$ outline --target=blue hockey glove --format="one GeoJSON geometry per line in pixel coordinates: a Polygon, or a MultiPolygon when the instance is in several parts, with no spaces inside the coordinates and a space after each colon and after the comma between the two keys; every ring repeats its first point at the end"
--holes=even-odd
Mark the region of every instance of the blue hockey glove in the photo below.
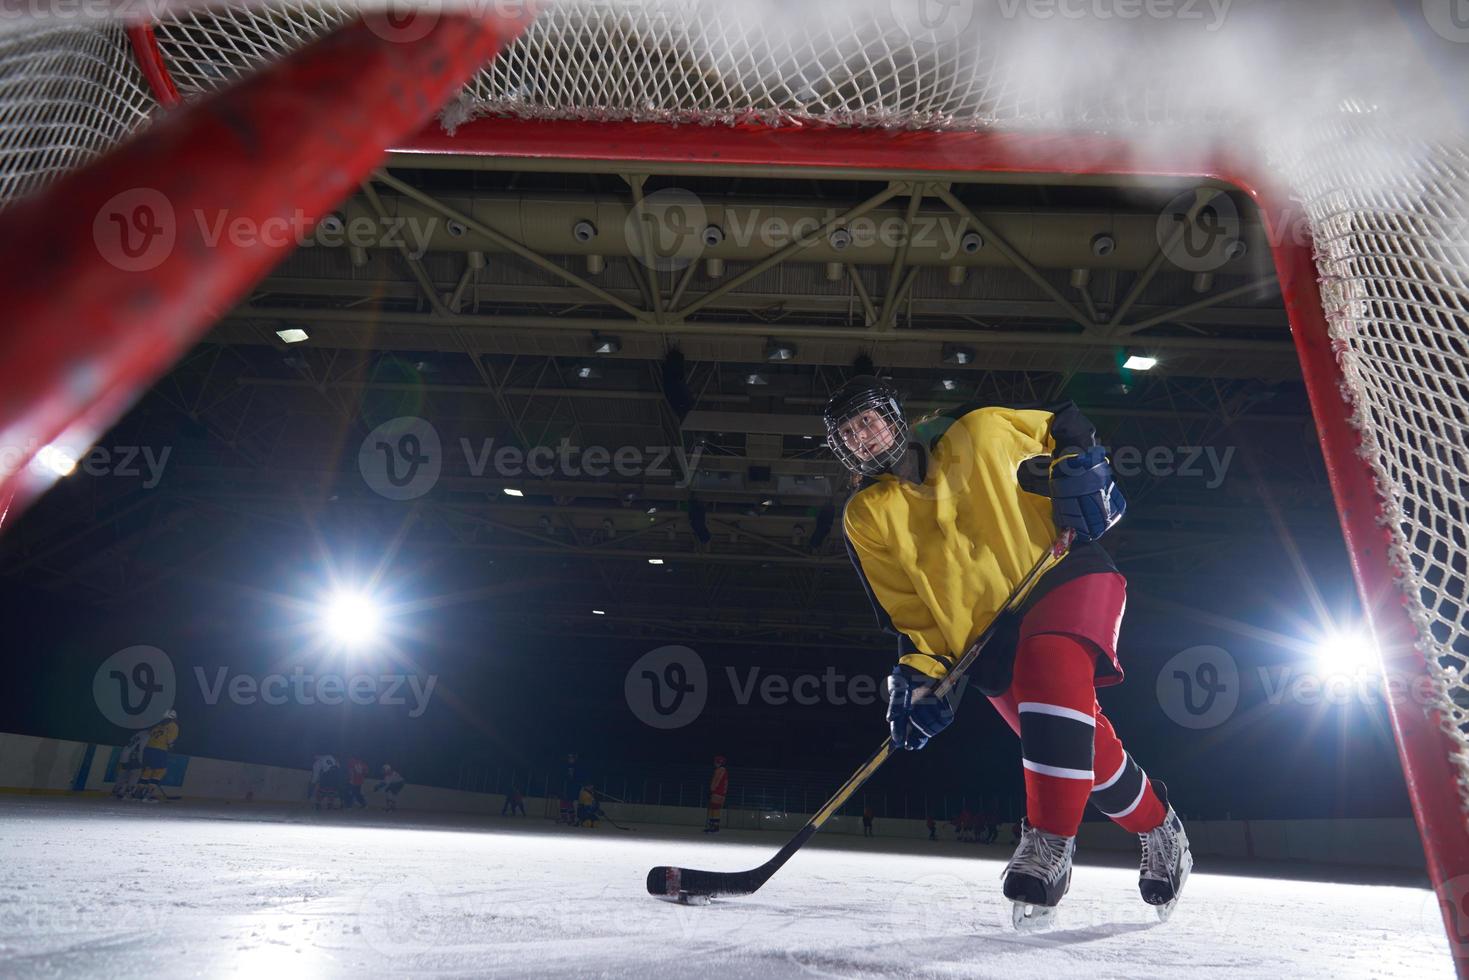
{"type": "Polygon", "coordinates": [[[1053,519],[1058,529],[1072,528],[1080,540],[1093,540],[1100,537],[1122,517],[1126,509],[1126,501],[1114,478],[1104,447],[1094,446],[1080,453],[1062,458],[1051,464],[1048,494],[1053,500],[1053,519]]]}
{"type": "Polygon", "coordinates": [[[932,691],[938,681],[919,672],[900,665],[895,667],[887,680],[888,708],[887,714],[893,747],[911,750],[923,749],[928,741],[950,725],[954,717],[954,710],[950,694],[940,698],[933,697],[932,691]]]}

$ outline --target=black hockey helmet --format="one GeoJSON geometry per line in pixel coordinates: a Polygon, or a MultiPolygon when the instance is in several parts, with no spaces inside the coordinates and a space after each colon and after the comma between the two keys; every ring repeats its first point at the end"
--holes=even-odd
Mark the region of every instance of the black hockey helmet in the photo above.
{"type": "Polygon", "coordinates": [[[874,376],[862,374],[844,383],[829,399],[824,414],[828,447],[848,469],[866,476],[874,476],[890,469],[904,456],[910,437],[910,428],[903,414],[899,393],[889,382],[874,376]],[[890,435],[888,439],[874,422],[882,423],[890,435]],[[849,439],[858,444],[854,447],[848,443],[849,439]],[[860,424],[866,416],[866,425],[860,424]]]}

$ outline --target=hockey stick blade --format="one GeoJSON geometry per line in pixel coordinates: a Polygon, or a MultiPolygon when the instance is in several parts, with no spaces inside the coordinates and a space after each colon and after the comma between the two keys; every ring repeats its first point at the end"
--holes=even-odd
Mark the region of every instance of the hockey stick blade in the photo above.
{"type": "MultiPolygon", "coordinates": [[[[892,753],[892,742],[886,738],[881,747],[843,785],[781,850],[766,863],[754,869],[737,872],[715,872],[666,866],[654,867],[648,874],[647,887],[650,894],[661,898],[738,896],[751,894],[757,890],[839,810],[842,805],[883,765],[892,753]]],[[[1018,608],[1025,595],[1048,567],[1065,556],[1074,540],[1074,533],[1068,530],[1059,537],[1012,592],[1002,607],[1006,611],[1018,608]]],[[[957,685],[997,629],[999,619],[998,615],[971,645],[957,664],[935,689],[935,696],[944,697],[957,685]]]]}
{"type": "Polygon", "coordinates": [[[755,893],[819,828],[819,824],[809,823],[769,861],[759,867],[745,871],[721,872],[662,866],[651,869],[647,878],[648,893],[663,898],[678,898],[681,894],[708,898],[741,896],[755,893]]]}

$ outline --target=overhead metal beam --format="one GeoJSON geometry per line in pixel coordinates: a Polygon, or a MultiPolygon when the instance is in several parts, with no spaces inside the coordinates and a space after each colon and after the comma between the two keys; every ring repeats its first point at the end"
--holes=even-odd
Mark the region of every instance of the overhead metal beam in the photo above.
{"type": "Polygon", "coordinates": [[[489,238],[501,247],[551,274],[575,286],[630,316],[640,320],[648,318],[648,312],[624,302],[620,298],[570,271],[524,245],[467,215],[442,203],[432,196],[380,170],[373,176],[374,180],[383,183],[416,200],[447,218],[458,222],[489,238]]]}
{"type": "Polygon", "coordinates": [[[1144,291],[1168,257],[1172,255],[1185,234],[1196,224],[1198,217],[1206,205],[1216,197],[1224,193],[1222,189],[1211,187],[1196,188],[1196,200],[1170,232],[1166,241],[1160,243],[1157,251],[1114,311],[1109,321],[1101,330],[1110,337],[1121,330],[1120,324],[1135,302],[1140,299],[1144,291]]]}
{"type": "MultiPolygon", "coordinates": [[[[274,307],[252,304],[237,309],[227,320],[264,318],[358,325],[369,323],[422,327],[427,329],[460,328],[526,328],[583,332],[615,329],[623,332],[666,335],[754,337],[762,340],[770,334],[770,324],[718,321],[693,321],[674,326],[649,322],[585,317],[459,315],[450,321],[407,311],[373,310],[304,309],[299,307],[274,307]]],[[[835,327],[807,327],[782,324],[780,334],[783,339],[846,340],[874,343],[925,342],[948,342],[978,345],[1112,348],[1115,340],[1073,331],[1006,331],[911,328],[880,335],[861,328],[835,327]]],[[[1293,358],[1293,349],[1289,341],[1246,340],[1206,337],[1149,337],[1150,345],[1163,349],[1255,353],[1293,358]]]]}
{"type": "Polygon", "coordinates": [[[935,186],[934,193],[956,213],[963,217],[970,225],[1009,260],[1014,266],[1048,295],[1077,323],[1087,332],[1094,330],[1096,325],[1039,272],[1035,265],[1018,252],[1013,246],[977,216],[975,212],[962,202],[947,187],[935,186]]]}
{"type": "Polygon", "coordinates": [[[1274,275],[1260,278],[1250,283],[1211,295],[1168,312],[1156,314],[1146,319],[1117,327],[1113,332],[1112,336],[1131,336],[1157,325],[1168,322],[1182,320],[1201,310],[1207,309],[1236,298],[1253,294],[1258,295],[1279,289],[1278,279],[1274,275]]]}
{"type": "Polygon", "coordinates": [[[742,273],[728,280],[676,311],[673,315],[682,320],[703,308],[719,297],[728,293],[830,235],[832,231],[861,217],[902,192],[905,185],[891,184],[882,191],[824,223],[820,228],[803,234],[789,244],[777,250],[764,259],[742,273]]]}
{"type": "Polygon", "coordinates": [[[715,411],[695,409],[689,412],[681,425],[682,431],[723,432],[740,432],[750,434],[791,435],[825,437],[825,429],[820,416],[815,413],[800,415],[769,413],[715,411]]]}
{"type": "MultiPolygon", "coordinates": [[[[381,299],[412,299],[416,294],[414,284],[403,280],[291,276],[292,264],[289,259],[258,287],[250,302],[260,303],[273,296],[381,299]]],[[[1055,304],[1046,300],[948,296],[922,293],[914,289],[909,303],[914,317],[955,317],[963,315],[984,318],[1055,319],[1055,304]]],[[[846,291],[824,293],[734,291],[711,304],[710,309],[733,310],[769,309],[778,306],[790,314],[816,313],[837,314],[849,308],[852,295],[846,291]]],[[[492,302],[504,306],[531,304],[569,306],[583,301],[579,290],[570,286],[534,285],[479,279],[478,284],[492,302]]],[[[1278,329],[1283,337],[1289,328],[1282,306],[1193,310],[1196,325],[1259,329],[1278,329]]],[[[844,266],[870,325],[876,322],[878,316],[856,267],[844,266]]],[[[1132,312],[1143,319],[1173,311],[1173,306],[1137,305],[1132,312]]],[[[638,297],[636,290],[607,288],[628,303],[638,297]]],[[[444,280],[435,284],[440,292],[453,290],[458,283],[444,280]]]]}

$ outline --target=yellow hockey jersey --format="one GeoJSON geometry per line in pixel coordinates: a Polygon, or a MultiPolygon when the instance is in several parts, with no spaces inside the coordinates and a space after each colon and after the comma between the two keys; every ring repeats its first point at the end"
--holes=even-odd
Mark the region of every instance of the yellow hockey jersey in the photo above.
{"type": "MultiPolygon", "coordinates": [[[[1052,410],[970,406],[916,428],[915,437],[927,450],[921,482],[915,485],[887,473],[867,482],[847,503],[843,520],[849,551],[883,627],[900,635],[900,663],[934,677],[942,677],[1003,608],[1004,602],[1058,535],[1049,497],[1022,489],[1022,483],[1042,491],[1050,460],[1096,444],[1092,425],[1069,403],[1052,410]]],[[[1079,574],[1116,569],[1095,543],[1077,547],[1064,561],[1048,570],[1026,597],[1031,600],[1079,574]]]]}
{"type": "Polygon", "coordinates": [[[177,739],[179,731],[177,723],[172,720],[166,720],[156,725],[151,729],[146,747],[166,750],[170,749],[177,739]]]}

